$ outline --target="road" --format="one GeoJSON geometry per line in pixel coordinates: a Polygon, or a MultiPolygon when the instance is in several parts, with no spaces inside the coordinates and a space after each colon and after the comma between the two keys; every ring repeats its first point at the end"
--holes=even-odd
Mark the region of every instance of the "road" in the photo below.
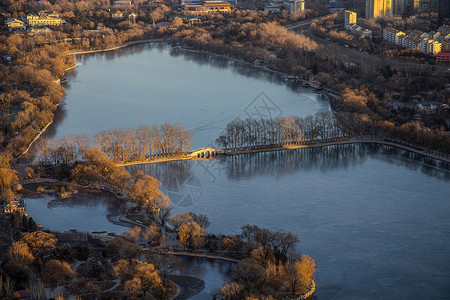
{"type": "MultiPolygon", "coordinates": [[[[346,47],[338,43],[333,42],[317,36],[311,31],[310,26],[317,18],[300,21],[296,23],[287,25],[286,28],[295,32],[304,34],[319,44],[332,45],[338,47],[354,60],[361,61],[366,61],[376,59],[383,60],[384,63],[388,63],[392,66],[405,66],[410,67],[415,65],[420,66],[431,66],[426,64],[418,63],[411,61],[402,61],[395,59],[391,58],[360,51],[356,49],[346,47]]],[[[442,72],[449,72],[450,68],[438,65],[431,65],[436,69],[442,72]]]]}
{"type": "Polygon", "coordinates": [[[290,30],[294,30],[295,31],[298,29],[309,29],[309,28],[311,24],[314,20],[315,19],[307,19],[309,20],[304,20],[296,23],[290,24],[286,26],[286,29],[290,30]]]}

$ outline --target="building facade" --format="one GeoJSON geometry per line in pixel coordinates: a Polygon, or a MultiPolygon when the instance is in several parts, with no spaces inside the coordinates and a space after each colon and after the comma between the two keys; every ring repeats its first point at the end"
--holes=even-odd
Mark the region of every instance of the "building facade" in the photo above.
{"type": "Polygon", "coordinates": [[[441,35],[435,32],[426,33],[419,31],[415,30],[411,31],[407,31],[407,33],[402,32],[394,28],[388,27],[383,28],[383,40],[393,43],[403,48],[417,48],[423,51],[425,54],[436,55],[442,51],[442,43],[438,40],[432,37],[438,37],[441,35]]]}
{"type": "Polygon", "coordinates": [[[62,19],[60,18],[56,18],[44,17],[33,15],[27,15],[26,17],[26,21],[28,26],[58,26],[62,25],[62,19]]]}
{"type": "Polygon", "coordinates": [[[355,12],[350,11],[346,10],[344,13],[345,18],[345,22],[344,23],[347,28],[350,24],[357,24],[357,13],[355,12]]]}
{"type": "Polygon", "coordinates": [[[25,205],[23,200],[22,199],[20,200],[14,200],[10,202],[6,203],[3,203],[3,205],[1,205],[1,213],[10,214],[11,214],[17,211],[22,213],[26,215],[25,209],[25,205]]]}
{"type": "Polygon", "coordinates": [[[450,53],[441,52],[436,55],[436,62],[439,64],[450,64],[450,53]]]}
{"type": "Polygon", "coordinates": [[[405,35],[405,33],[393,28],[389,27],[385,27],[383,30],[383,40],[385,40],[389,42],[394,43],[398,45],[401,45],[401,42],[399,43],[401,37],[405,35]]]}
{"type": "Polygon", "coordinates": [[[290,12],[301,12],[305,10],[305,0],[291,0],[290,3],[290,12]]]}
{"type": "Polygon", "coordinates": [[[229,13],[231,10],[231,6],[229,2],[223,1],[204,1],[204,2],[200,4],[196,4],[184,5],[182,7],[183,11],[185,14],[196,15],[202,15],[216,12],[229,13]]]}
{"type": "Polygon", "coordinates": [[[387,17],[392,15],[392,0],[366,0],[366,8],[365,10],[366,14],[366,18],[378,18],[387,17]]]}
{"type": "Polygon", "coordinates": [[[8,18],[7,20],[6,18],[5,24],[9,30],[10,31],[17,29],[25,29],[25,24],[23,21],[13,18],[8,18]]]}

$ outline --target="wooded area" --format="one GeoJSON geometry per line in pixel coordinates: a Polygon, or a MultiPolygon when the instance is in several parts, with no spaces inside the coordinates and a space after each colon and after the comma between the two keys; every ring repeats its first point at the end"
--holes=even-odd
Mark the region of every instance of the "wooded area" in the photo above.
{"type": "Polygon", "coordinates": [[[350,137],[346,133],[331,112],[327,113],[320,113],[305,118],[293,117],[280,117],[276,119],[255,119],[235,120],[227,124],[224,134],[219,137],[216,141],[217,144],[225,148],[230,148],[234,149],[244,147],[284,145],[334,141],[350,137]]]}
{"type": "Polygon", "coordinates": [[[151,126],[141,125],[134,129],[118,129],[103,131],[95,135],[92,142],[90,137],[86,135],[72,136],[65,136],[60,138],[48,139],[43,138],[38,141],[36,149],[37,158],[41,164],[71,164],[85,159],[85,152],[88,147],[97,147],[114,161],[119,162],[142,161],[154,157],[168,155],[175,155],[184,153],[190,150],[192,133],[186,130],[182,127],[176,124],[171,125],[166,123],[160,126],[151,126]]]}

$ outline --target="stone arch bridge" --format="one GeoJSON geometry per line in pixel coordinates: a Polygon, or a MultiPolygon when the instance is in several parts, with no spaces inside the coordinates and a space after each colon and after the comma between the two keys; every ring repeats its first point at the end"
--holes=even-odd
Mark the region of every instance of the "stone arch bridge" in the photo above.
{"type": "Polygon", "coordinates": [[[208,159],[214,157],[218,155],[224,154],[224,152],[222,149],[218,149],[207,147],[203,147],[205,148],[201,148],[190,153],[190,157],[194,158],[203,159],[208,159]]]}

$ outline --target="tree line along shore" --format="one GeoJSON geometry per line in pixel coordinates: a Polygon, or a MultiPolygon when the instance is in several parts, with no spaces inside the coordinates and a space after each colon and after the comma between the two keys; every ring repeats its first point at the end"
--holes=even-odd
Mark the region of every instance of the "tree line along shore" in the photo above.
{"type": "MultiPolygon", "coordinates": [[[[332,44],[322,45],[301,34],[288,31],[281,25],[318,15],[320,10],[309,10],[301,15],[268,15],[262,12],[234,10],[229,14],[210,14],[197,24],[178,22],[177,30],[153,27],[153,21],[168,19],[175,13],[171,7],[156,3],[146,15],[139,16],[136,23],[110,19],[99,13],[91,16],[86,8],[75,8],[76,16],[72,16],[68,7],[56,7],[62,16],[66,18],[67,26],[57,27],[46,39],[58,43],[42,43],[43,36],[21,35],[3,32],[0,42],[0,53],[12,59],[1,64],[2,86],[0,96],[2,117],[0,143],[5,150],[17,156],[23,153],[35,136],[52,120],[54,112],[65,91],[54,80],[63,78],[65,70],[74,65],[74,56],[66,56],[70,51],[85,50],[100,50],[118,46],[144,38],[166,38],[170,43],[237,58],[253,63],[256,59],[270,69],[308,80],[312,75],[322,88],[333,91],[339,96],[333,108],[345,112],[361,128],[367,132],[379,131],[410,143],[448,154],[448,136],[444,129],[449,110],[441,109],[434,114],[420,113],[422,122],[417,122],[417,112],[407,104],[395,109],[392,103],[401,102],[411,104],[417,94],[445,101],[449,99],[445,87],[450,82],[444,68],[414,64],[396,64],[395,60],[374,57],[370,60],[362,61],[357,57],[350,57],[341,48],[332,44]],[[81,32],[96,25],[111,26],[112,31],[93,30],[87,35],[81,32]]],[[[12,16],[34,9],[24,4],[18,7],[9,7],[12,16]]],[[[98,10],[105,9],[102,4],[98,10]]]]}
{"type": "MultiPolygon", "coordinates": [[[[16,290],[25,289],[34,297],[41,296],[46,287],[64,287],[64,295],[100,295],[106,299],[112,295],[118,298],[151,295],[158,299],[169,299],[176,289],[167,276],[181,266],[175,257],[160,256],[168,251],[192,251],[240,259],[233,271],[233,282],[225,284],[217,293],[219,299],[242,299],[248,297],[276,297],[299,296],[313,291],[316,263],[312,257],[304,254],[300,255],[296,249],[299,239],[296,235],[282,230],[272,231],[252,225],[243,226],[241,235],[220,235],[208,234],[207,229],[210,223],[207,216],[190,213],[172,215],[170,200],[159,190],[160,182],[139,170],[131,177],[127,170],[118,166],[105,154],[97,148],[87,148],[85,155],[86,161],[70,169],[63,170],[63,174],[70,170],[70,177],[56,182],[18,185],[15,173],[9,173],[10,195],[18,192],[25,194],[55,193],[60,201],[77,201],[71,199],[74,195],[85,192],[82,187],[78,192],[71,183],[114,192],[132,205],[123,213],[140,226],[131,227],[121,236],[98,237],[80,234],[76,232],[61,234],[40,230],[27,214],[18,210],[10,216],[0,218],[2,229],[7,236],[2,237],[10,246],[4,250],[4,262],[0,267],[0,276],[5,276],[5,282],[0,292],[2,296],[13,298],[16,290]],[[177,243],[167,237],[172,234],[177,236],[177,243]],[[10,231],[14,238],[10,240],[10,231]],[[38,282],[30,279],[39,278],[38,282]]],[[[6,196],[3,188],[1,197],[6,196]]]]}
{"type": "MultiPolygon", "coordinates": [[[[304,119],[289,117],[266,121],[244,120],[228,124],[225,134],[217,138],[220,145],[233,149],[339,140],[343,138],[371,135],[380,136],[435,151],[439,155],[448,156],[450,149],[449,137],[445,127],[445,120],[450,118],[448,109],[440,108],[434,113],[420,112],[413,108],[415,96],[450,103],[446,87],[450,82],[447,69],[436,66],[403,63],[386,57],[371,56],[370,60],[350,54],[337,45],[319,43],[300,33],[288,31],[283,25],[325,14],[322,6],[312,7],[301,14],[271,14],[243,9],[234,9],[228,14],[212,13],[194,24],[177,16],[176,8],[168,3],[136,3],[137,18],[133,21],[112,19],[109,13],[112,4],[96,1],[68,2],[47,4],[45,8],[57,11],[66,22],[64,26],[51,28],[51,33],[44,35],[3,31],[0,36],[0,148],[0,201],[13,207],[24,187],[19,184],[18,174],[11,166],[42,130],[53,120],[55,110],[66,92],[59,83],[67,70],[76,64],[75,56],[68,53],[79,51],[99,51],[137,42],[145,38],[165,38],[170,44],[240,59],[308,81],[312,80],[326,92],[331,91],[338,96],[333,101],[334,114],[312,116],[304,119]],[[156,26],[162,19],[173,23],[170,29],[156,26]]],[[[142,173],[131,174],[116,163],[187,152],[190,147],[190,133],[175,124],[116,130],[97,134],[97,147],[90,147],[90,140],[84,136],[63,138],[53,141],[39,139],[39,158],[44,163],[58,164],[60,178],[123,195],[134,206],[129,215],[145,223],[147,228],[131,228],[124,236],[99,239],[77,234],[59,235],[39,230],[33,220],[19,211],[1,218],[2,261],[0,272],[0,296],[12,298],[17,290],[25,289],[37,296],[42,295],[45,287],[54,287],[63,282],[70,294],[97,294],[106,290],[105,298],[150,295],[164,299],[173,295],[174,287],[165,277],[177,263],[148,257],[143,261],[135,259],[144,250],[136,244],[142,241],[156,252],[167,245],[166,228],[176,234],[183,248],[194,250],[222,251],[245,258],[234,269],[233,282],[223,286],[217,296],[226,299],[267,299],[306,295],[314,290],[314,274],[316,265],[312,257],[295,253],[298,237],[283,231],[273,231],[249,225],[238,235],[216,236],[207,234],[207,223],[204,217],[188,214],[171,216],[171,202],[160,192],[158,180],[142,173]],[[42,281],[30,281],[31,277],[42,281]]],[[[19,17],[39,9],[34,2],[7,2],[3,3],[6,17],[19,17]]],[[[36,169],[29,167],[24,170],[25,176],[32,176],[36,169]]],[[[42,174],[55,175],[53,164],[42,174]]]]}

